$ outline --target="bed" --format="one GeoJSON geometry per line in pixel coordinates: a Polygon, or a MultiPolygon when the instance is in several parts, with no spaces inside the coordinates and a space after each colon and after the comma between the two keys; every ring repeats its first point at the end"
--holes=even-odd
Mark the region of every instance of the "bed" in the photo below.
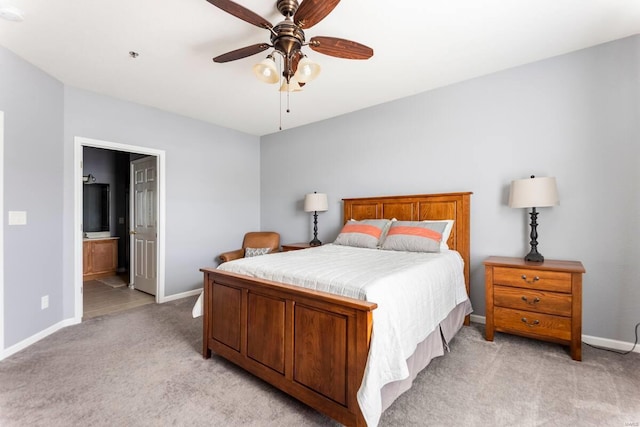
{"type": "MultiPolygon", "coordinates": [[[[203,320],[203,357],[210,358],[213,351],[303,402],[343,424],[357,426],[376,425],[382,412],[398,396],[409,388],[417,373],[427,365],[432,358],[443,354],[447,343],[462,325],[469,322],[470,304],[467,297],[469,292],[469,221],[471,192],[426,195],[344,199],[344,220],[395,219],[400,221],[455,220],[447,244],[451,253],[439,258],[455,264],[457,258],[463,296],[450,297],[446,310],[436,318],[436,327],[423,338],[424,330],[413,334],[421,338],[413,345],[403,345],[411,350],[402,361],[402,369],[396,369],[392,375],[381,374],[379,369],[383,335],[382,331],[386,325],[392,305],[386,301],[364,300],[357,294],[346,296],[325,292],[325,288],[309,289],[301,276],[267,274],[261,277],[262,264],[283,262],[292,257],[298,265],[310,265],[328,255],[344,259],[361,253],[345,246],[331,245],[289,253],[264,256],[258,261],[247,260],[223,264],[228,271],[204,267],[203,320]],[[244,270],[245,264],[252,265],[255,270],[244,270]]],[[[399,257],[393,264],[406,262],[399,257]]],[[[383,252],[374,248],[367,251],[383,252]]]]}

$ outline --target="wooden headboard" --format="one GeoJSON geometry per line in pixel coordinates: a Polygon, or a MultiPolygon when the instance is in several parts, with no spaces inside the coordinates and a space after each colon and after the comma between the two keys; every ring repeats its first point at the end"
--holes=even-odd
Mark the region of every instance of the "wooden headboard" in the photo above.
{"type": "Polygon", "coordinates": [[[450,249],[458,251],[464,260],[464,271],[466,287],[469,295],[470,281],[470,202],[471,192],[452,193],[417,195],[372,197],[343,199],[344,205],[344,221],[351,219],[359,220],[364,219],[393,219],[408,221],[439,220],[451,219],[455,221],[451,234],[447,243],[450,249]]]}

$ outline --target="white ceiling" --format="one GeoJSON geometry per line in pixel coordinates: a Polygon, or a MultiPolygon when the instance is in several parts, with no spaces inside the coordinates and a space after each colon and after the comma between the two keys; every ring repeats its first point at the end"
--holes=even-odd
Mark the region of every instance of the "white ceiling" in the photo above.
{"type": "MultiPolygon", "coordinates": [[[[213,63],[212,58],[228,51],[269,40],[269,32],[242,21],[201,0],[0,0],[0,6],[12,6],[23,10],[25,20],[19,23],[0,20],[0,44],[66,84],[213,123],[255,135],[278,132],[281,112],[286,108],[286,94],[281,98],[276,86],[261,83],[252,75],[251,66],[265,57],[268,52],[224,64],[213,63]],[[128,53],[133,50],[140,54],[133,60],[128,53]]],[[[640,0],[411,0],[407,1],[343,0],[324,21],[305,31],[307,39],[321,35],[350,39],[374,48],[374,56],[366,61],[338,59],[317,53],[307,47],[302,50],[323,68],[320,77],[290,97],[291,113],[282,112],[282,129],[299,126],[489,73],[640,33],[640,0]]],[[[240,4],[262,16],[274,24],[282,20],[273,0],[235,0],[240,4]]]]}

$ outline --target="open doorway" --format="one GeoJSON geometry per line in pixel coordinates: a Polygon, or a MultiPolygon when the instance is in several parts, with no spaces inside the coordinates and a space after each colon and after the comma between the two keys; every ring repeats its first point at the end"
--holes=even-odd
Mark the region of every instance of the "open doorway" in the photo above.
{"type": "Polygon", "coordinates": [[[75,316],[78,320],[104,314],[110,310],[117,311],[150,302],[163,302],[164,298],[164,151],[84,138],[76,137],[75,142],[75,231],[75,316]],[[139,239],[134,239],[137,228],[134,214],[135,196],[135,185],[134,164],[138,163],[147,158],[146,165],[153,164],[153,168],[146,174],[152,177],[153,191],[146,192],[146,198],[142,208],[148,210],[136,215],[146,219],[153,217],[154,233],[153,238],[154,250],[146,255],[145,259],[136,258],[135,244],[139,239]],[[153,270],[145,284],[144,293],[136,290],[136,269],[153,270]],[[96,207],[88,212],[84,201],[91,200],[96,207]],[[144,261],[149,264],[140,265],[144,261]]]}
{"type": "Polygon", "coordinates": [[[83,146],[83,320],[125,310],[154,302],[157,291],[156,239],[157,233],[156,203],[157,185],[157,157],[109,149],[83,146]],[[130,262],[132,256],[130,234],[134,234],[134,263],[130,262]],[[145,167],[132,175],[131,168],[142,163],[145,167]],[[148,236],[141,246],[138,240],[146,235],[148,236]],[[143,257],[139,256],[141,249],[146,252],[143,257]],[[140,182],[146,187],[140,192],[140,182]],[[135,264],[135,274],[132,268],[135,264]]]}

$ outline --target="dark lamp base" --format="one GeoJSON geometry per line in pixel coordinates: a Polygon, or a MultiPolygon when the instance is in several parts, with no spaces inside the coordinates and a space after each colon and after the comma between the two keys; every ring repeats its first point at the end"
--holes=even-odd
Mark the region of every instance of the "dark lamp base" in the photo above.
{"type": "Polygon", "coordinates": [[[538,236],[537,231],[537,216],[538,214],[535,207],[533,207],[530,213],[531,220],[530,247],[530,252],[525,256],[524,260],[529,262],[540,263],[544,262],[544,257],[538,252],[537,248],[538,244],[537,239],[538,236]]]}
{"type": "Polygon", "coordinates": [[[309,242],[309,245],[312,246],[321,246],[322,244],[322,242],[316,238],[309,242]]]}
{"type": "Polygon", "coordinates": [[[544,258],[540,253],[536,252],[531,252],[525,256],[524,260],[529,262],[533,262],[540,263],[544,262],[544,258]]]}

